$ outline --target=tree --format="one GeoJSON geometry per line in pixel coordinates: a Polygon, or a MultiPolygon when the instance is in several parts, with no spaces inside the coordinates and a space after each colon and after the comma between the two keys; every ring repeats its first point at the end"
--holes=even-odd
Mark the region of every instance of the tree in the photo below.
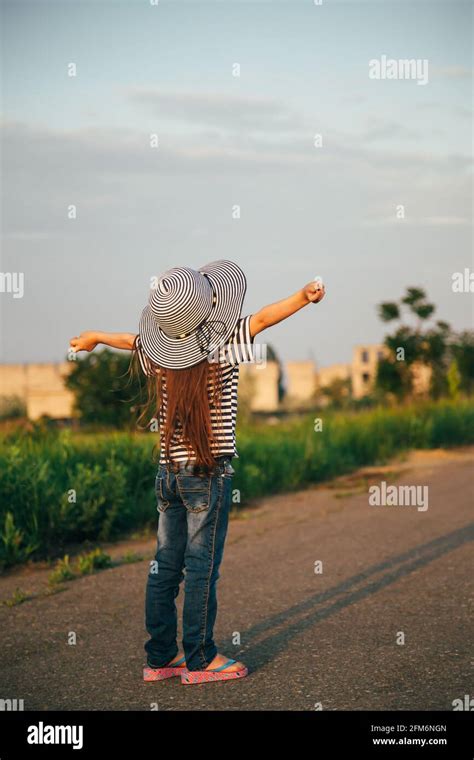
{"type": "Polygon", "coordinates": [[[75,393],[75,410],[82,422],[117,428],[134,428],[136,423],[135,402],[143,396],[138,380],[132,375],[127,381],[126,375],[130,364],[130,354],[122,354],[106,349],[97,353],[91,353],[83,358],[77,360],[65,382],[66,386],[75,393]]]}
{"type": "Polygon", "coordinates": [[[415,363],[426,364],[431,369],[430,393],[436,397],[447,392],[447,372],[450,351],[449,347],[450,327],[446,322],[440,321],[425,329],[425,324],[435,313],[435,305],[426,301],[426,293],[422,288],[408,287],[405,296],[398,302],[385,302],[378,305],[378,314],[382,321],[389,322],[402,319],[402,313],[406,312],[416,320],[414,326],[404,323],[400,324],[393,335],[387,335],[384,342],[389,350],[389,356],[379,362],[376,380],[377,387],[400,398],[409,395],[413,392],[414,373],[415,363]]]}
{"type": "Polygon", "coordinates": [[[375,383],[375,388],[385,393],[394,395],[396,399],[400,400],[411,391],[411,376],[406,366],[390,358],[384,358],[378,361],[375,383]]]}
{"type": "Polygon", "coordinates": [[[448,388],[450,397],[457,400],[459,393],[459,389],[461,380],[461,376],[459,370],[456,359],[454,359],[451,363],[448,370],[447,377],[448,388]]]}
{"type": "Polygon", "coordinates": [[[348,402],[351,390],[351,382],[349,378],[339,378],[335,377],[328,385],[321,388],[321,394],[327,399],[330,406],[336,409],[343,408],[348,402]]]}
{"type": "Polygon", "coordinates": [[[464,331],[455,335],[451,344],[451,352],[453,357],[456,361],[460,376],[460,390],[466,393],[470,394],[474,392],[474,331],[464,331]]]}

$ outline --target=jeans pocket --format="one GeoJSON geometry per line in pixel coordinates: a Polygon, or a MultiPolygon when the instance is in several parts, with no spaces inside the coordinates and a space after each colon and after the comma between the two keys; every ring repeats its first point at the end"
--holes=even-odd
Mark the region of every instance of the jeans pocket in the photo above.
{"type": "Polygon", "coordinates": [[[169,505],[169,501],[165,498],[164,493],[164,477],[158,474],[155,481],[155,489],[157,500],[157,511],[163,512],[167,509],[169,505]]]}
{"type": "Polygon", "coordinates": [[[200,512],[209,509],[211,497],[211,490],[212,476],[203,476],[205,477],[181,474],[176,474],[176,481],[179,493],[185,507],[192,512],[200,512]]]}

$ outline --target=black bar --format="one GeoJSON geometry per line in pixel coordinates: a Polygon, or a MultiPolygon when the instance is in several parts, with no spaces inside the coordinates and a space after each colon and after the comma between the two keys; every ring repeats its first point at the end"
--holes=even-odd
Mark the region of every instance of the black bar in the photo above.
{"type": "Polygon", "coordinates": [[[311,757],[330,757],[319,753],[323,750],[349,757],[362,753],[360,757],[452,758],[456,760],[472,760],[474,753],[472,710],[448,711],[403,711],[395,712],[369,711],[247,711],[174,711],[164,710],[147,712],[25,711],[0,712],[0,760],[18,760],[26,755],[32,757],[83,758],[118,752],[123,756],[125,749],[133,752],[132,758],[139,754],[155,756],[166,747],[170,750],[197,749],[202,741],[209,747],[247,750],[250,737],[239,728],[239,723],[267,724],[263,732],[256,727],[251,733],[253,743],[259,739],[266,744],[278,743],[283,753],[284,747],[297,749],[307,739],[314,750],[311,757]],[[70,744],[61,743],[61,725],[70,744]],[[43,739],[43,743],[29,743],[28,738],[43,739]],[[59,743],[46,743],[52,737],[59,743]],[[288,728],[296,732],[289,735],[288,728]]]}

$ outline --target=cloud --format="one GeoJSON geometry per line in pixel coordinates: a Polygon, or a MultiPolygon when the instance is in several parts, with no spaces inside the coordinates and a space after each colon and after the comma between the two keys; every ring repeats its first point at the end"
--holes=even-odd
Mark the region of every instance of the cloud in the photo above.
{"type": "Polygon", "coordinates": [[[472,78],[473,74],[473,70],[467,67],[458,65],[453,65],[449,66],[430,66],[431,73],[440,78],[464,80],[472,78]]]}
{"type": "Polygon", "coordinates": [[[444,216],[418,217],[408,217],[404,219],[399,219],[394,216],[367,219],[361,220],[360,225],[362,227],[404,226],[423,227],[454,226],[472,226],[472,220],[466,217],[444,216]]]}
{"type": "Polygon", "coordinates": [[[3,237],[8,240],[13,240],[25,242],[35,242],[43,240],[47,240],[59,237],[57,233],[50,231],[30,230],[32,231],[14,231],[5,233],[3,237]]]}
{"type": "Polygon", "coordinates": [[[125,94],[132,102],[144,106],[161,121],[180,121],[188,125],[222,127],[230,130],[245,129],[284,132],[301,129],[303,122],[301,118],[285,105],[275,99],[216,92],[168,92],[159,88],[142,86],[125,88],[125,94]]]}
{"type": "Polygon", "coordinates": [[[434,216],[432,217],[424,217],[419,220],[419,223],[424,226],[472,226],[472,220],[468,218],[459,217],[451,216],[434,216]]]}
{"type": "Polygon", "coordinates": [[[461,106],[455,108],[455,114],[461,117],[462,118],[464,118],[472,120],[473,118],[473,113],[472,109],[471,109],[461,106]]]}
{"type": "Polygon", "coordinates": [[[365,95],[357,93],[348,93],[350,94],[345,94],[340,98],[340,102],[344,104],[355,105],[360,105],[368,101],[368,97],[365,95]]]}
{"type": "MultiPolygon", "coordinates": [[[[19,122],[5,122],[1,128],[4,151],[4,171],[19,182],[26,177],[34,178],[33,186],[47,192],[53,192],[56,185],[68,187],[73,193],[76,185],[94,177],[93,191],[107,202],[107,188],[112,179],[143,176],[160,177],[184,173],[209,174],[224,172],[249,173],[258,168],[269,171],[284,169],[308,169],[312,166],[329,166],[347,171],[362,164],[376,171],[396,170],[412,174],[414,169],[445,173],[472,166],[472,157],[461,154],[440,155],[416,150],[377,149],[367,145],[368,131],[359,136],[323,126],[323,148],[313,147],[313,131],[304,132],[292,137],[283,135],[272,139],[258,135],[248,136],[238,141],[224,135],[220,141],[211,141],[199,133],[191,138],[187,135],[179,135],[173,130],[161,133],[159,149],[150,147],[150,135],[139,130],[96,128],[69,130],[55,130],[19,122]]],[[[399,132],[395,123],[384,123],[373,129],[387,135],[399,132]]]]}
{"type": "Polygon", "coordinates": [[[473,110],[463,106],[451,106],[447,110],[445,105],[439,102],[428,101],[417,104],[417,109],[430,111],[434,110],[447,115],[455,119],[459,117],[472,120],[473,116],[473,110]]]}
{"type": "MultiPolygon", "coordinates": [[[[160,148],[150,148],[150,135],[143,131],[129,129],[97,128],[58,130],[17,121],[4,123],[1,129],[4,163],[4,233],[12,240],[39,240],[52,233],[71,236],[109,219],[111,224],[136,224],[139,218],[146,224],[171,224],[164,211],[169,201],[173,210],[185,203],[195,204],[195,189],[207,204],[220,205],[219,190],[223,183],[245,199],[255,191],[275,200],[292,187],[305,188],[330,209],[328,218],[344,209],[345,222],[366,216],[375,196],[385,203],[385,210],[363,224],[383,224],[387,206],[399,202],[427,217],[422,223],[430,225],[460,225],[469,214],[465,209],[469,197],[468,170],[472,165],[472,157],[461,154],[433,154],[427,151],[383,149],[367,144],[368,132],[358,135],[322,126],[323,148],[314,149],[312,130],[296,134],[280,133],[246,135],[240,141],[222,133],[219,140],[211,140],[208,130],[193,135],[179,134],[173,128],[160,134],[160,148]],[[78,222],[72,222],[66,217],[69,204],[78,205],[78,222]],[[432,213],[435,208],[446,209],[438,216],[432,213]]],[[[372,121],[372,129],[385,136],[401,132],[395,122],[372,121]]]]}
{"type": "Polygon", "coordinates": [[[383,119],[378,117],[369,117],[367,120],[367,130],[361,135],[364,141],[370,142],[387,139],[418,139],[422,136],[419,130],[415,130],[402,123],[383,119]]]}

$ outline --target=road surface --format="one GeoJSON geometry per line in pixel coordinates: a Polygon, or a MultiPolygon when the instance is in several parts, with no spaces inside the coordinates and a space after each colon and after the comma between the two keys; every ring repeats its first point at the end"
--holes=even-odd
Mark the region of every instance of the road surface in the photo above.
{"type": "MultiPolygon", "coordinates": [[[[250,674],[240,681],[183,686],[177,678],[158,683],[143,683],[144,596],[148,562],[154,555],[155,537],[136,546],[145,555],[142,561],[99,572],[64,585],[64,592],[35,598],[13,607],[0,606],[1,654],[1,698],[24,699],[24,710],[315,710],[452,710],[452,702],[472,693],[472,603],[473,476],[474,448],[453,451],[417,452],[384,468],[370,468],[326,486],[264,499],[231,521],[218,587],[219,608],[215,636],[219,651],[247,664],[250,674]],[[422,510],[415,506],[370,506],[367,486],[382,483],[428,486],[428,509],[422,510]],[[68,644],[69,631],[77,634],[76,646],[68,644]]],[[[19,569],[0,578],[0,598],[10,597],[16,587],[36,591],[46,583],[47,571],[19,569]]],[[[181,614],[183,589],[177,605],[181,614]]]]}

